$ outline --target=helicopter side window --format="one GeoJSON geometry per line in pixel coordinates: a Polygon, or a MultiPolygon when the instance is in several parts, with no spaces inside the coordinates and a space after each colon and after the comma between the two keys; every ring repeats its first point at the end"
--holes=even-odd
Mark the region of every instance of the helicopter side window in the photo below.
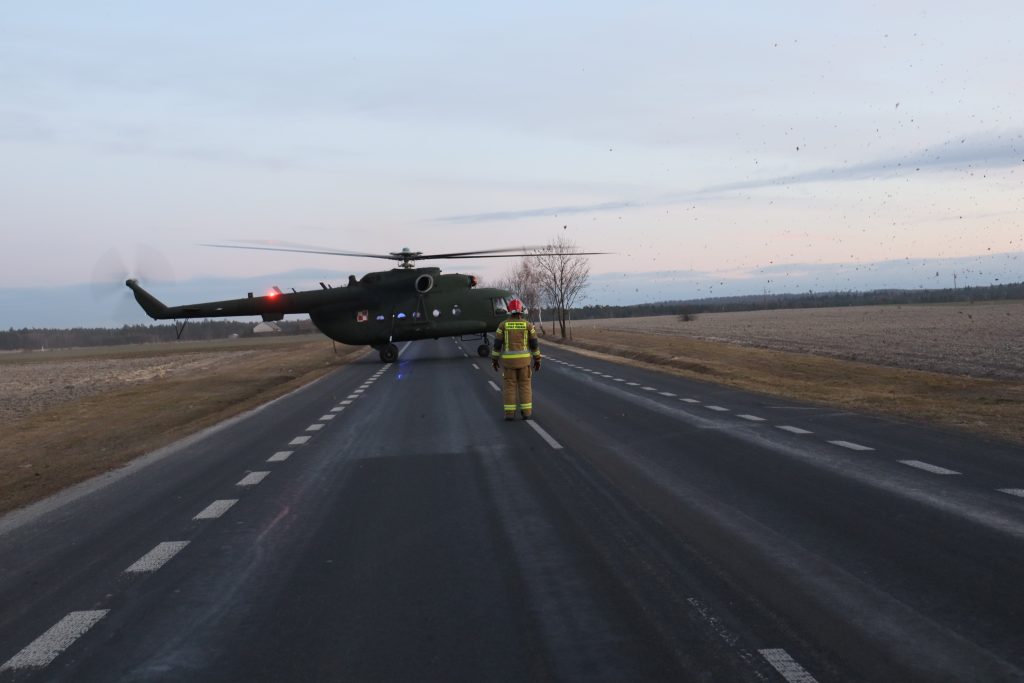
{"type": "Polygon", "coordinates": [[[460,316],[462,312],[460,305],[456,304],[455,304],[452,309],[452,315],[456,317],[460,316]]]}
{"type": "Polygon", "coordinates": [[[507,300],[503,297],[499,297],[497,298],[493,298],[492,301],[494,313],[498,315],[507,315],[507,300]]]}

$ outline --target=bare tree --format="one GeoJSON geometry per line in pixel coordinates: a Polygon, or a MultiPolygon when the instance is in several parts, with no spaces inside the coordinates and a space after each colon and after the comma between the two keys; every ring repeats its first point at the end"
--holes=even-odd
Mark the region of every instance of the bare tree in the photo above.
{"type": "Polygon", "coordinates": [[[560,235],[531,257],[534,275],[542,300],[553,310],[555,318],[558,322],[560,334],[563,339],[567,336],[567,323],[570,310],[580,298],[587,284],[590,270],[589,261],[575,243],[560,235]]]}
{"type": "Polygon", "coordinates": [[[521,300],[530,313],[530,318],[534,319],[535,312],[539,307],[541,298],[535,270],[531,263],[532,257],[525,257],[507,270],[498,280],[496,286],[510,291],[521,300]]]}

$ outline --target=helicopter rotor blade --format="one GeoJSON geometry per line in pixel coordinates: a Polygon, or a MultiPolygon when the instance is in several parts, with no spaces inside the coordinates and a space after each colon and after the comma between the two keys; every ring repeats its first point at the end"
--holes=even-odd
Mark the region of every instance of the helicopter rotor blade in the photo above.
{"type": "Polygon", "coordinates": [[[284,252],[385,259],[408,263],[421,260],[490,258],[508,258],[540,255],[592,255],[604,254],[608,252],[547,252],[543,246],[528,246],[432,254],[425,254],[407,250],[385,254],[374,254],[362,252],[354,252],[274,240],[240,240],[238,244],[220,244],[204,243],[199,246],[219,248],[284,252]]]}
{"type": "Polygon", "coordinates": [[[232,249],[240,249],[285,252],[358,257],[375,258],[396,260],[396,256],[380,254],[373,254],[358,252],[350,252],[317,247],[300,245],[290,246],[271,246],[214,244],[204,243],[199,246],[232,249]]]}
{"type": "Polygon", "coordinates": [[[484,252],[470,253],[466,255],[429,255],[421,256],[420,259],[433,258],[467,259],[484,258],[525,257],[536,256],[565,256],[609,254],[611,252],[549,252],[543,251],[539,253],[535,252],[500,254],[489,255],[484,252]]]}

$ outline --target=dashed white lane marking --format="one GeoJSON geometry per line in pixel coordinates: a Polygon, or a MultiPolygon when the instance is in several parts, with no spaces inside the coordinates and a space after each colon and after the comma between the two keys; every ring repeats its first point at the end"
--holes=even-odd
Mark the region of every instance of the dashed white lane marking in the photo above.
{"type": "Polygon", "coordinates": [[[488,383],[495,391],[501,391],[500,387],[494,382],[489,380],[488,383]]]}
{"type": "Polygon", "coordinates": [[[747,420],[755,422],[763,422],[766,420],[760,417],[748,414],[741,414],[737,417],[747,420]]]}
{"type": "Polygon", "coordinates": [[[238,499],[228,499],[224,500],[216,500],[195,516],[194,520],[216,519],[220,517],[238,501],[238,499]]]}
{"type": "Polygon", "coordinates": [[[346,399],[350,400],[350,401],[358,398],[360,396],[356,393],[354,393],[347,396],[346,399]]]}
{"type": "Polygon", "coordinates": [[[627,386],[640,386],[640,384],[636,382],[626,382],[627,386]]]}
{"type": "Polygon", "coordinates": [[[644,386],[643,385],[642,390],[647,391],[657,391],[656,387],[644,386]]]}
{"type": "Polygon", "coordinates": [[[137,573],[152,572],[158,570],[184,548],[189,544],[189,541],[176,541],[172,542],[161,542],[148,553],[124,570],[127,573],[137,573]]]}
{"type": "Polygon", "coordinates": [[[760,654],[779,672],[788,683],[816,683],[816,679],[812,676],[802,667],[783,649],[763,649],[759,650],[760,654]]]}
{"type": "Polygon", "coordinates": [[[357,396],[365,391],[362,389],[356,389],[351,393],[357,397],[359,397],[357,396]]]}
{"type": "Polygon", "coordinates": [[[900,460],[899,462],[902,464],[929,472],[938,475],[957,475],[961,474],[960,472],[916,460],[900,460]]]}
{"type": "MultiPolygon", "coordinates": [[[[344,400],[339,403],[339,406],[347,406],[352,404],[353,400],[347,400],[344,400]]],[[[356,398],[358,397],[354,397],[352,398],[356,398]]]]}
{"type": "Polygon", "coordinates": [[[255,471],[248,474],[243,479],[236,483],[236,486],[253,486],[258,484],[271,472],[265,471],[255,471]]]}
{"type": "Polygon", "coordinates": [[[328,421],[332,420],[337,416],[333,414],[324,414],[326,415],[322,415],[319,419],[321,421],[328,421]]]}
{"type": "Polygon", "coordinates": [[[468,353],[464,353],[464,357],[466,358],[470,358],[469,357],[468,353]]]}
{"type": "Polygon", "coordinates": [[[690,398],[680,398],[680,402],[681,401],[691,404],[698,404],[701,402],[697,400],[690,398]]]}
{"type": "Polygon", "coordinates": [[[477,370],[481,369],[480,368],[476,363],[472,363],[472,367],[477,370]]]}
{"type": "Polygon", "coordinates": [[[602,374],[600,375],[604,378],[612,378],[612,375],[606,374],[602,374]]]}
{"type": "Polygon", "coordinates": [[[619,382],[625,382],[626,380],[622,378],[614,378],[614,380],[612,381],[619,382]]]}
{"type": "Polygon", "coordinates": [[[324,426],[323,424],[319,423],[315,423],[310,425],[306,428],[306,431],[317,431],[321,430],[324,426]]]}
{"type": "Polygon", "coordinates": [[[368,389],[373,385],[370,383],[365,383],[361,385],[360,384],[360,389],[364,390],[368,389]]]}
{"type": "Polygon", "coordinates": [[[834,440],[832,441],[828,441],[828,443],[852,450],[859,451],[872,451],[876,449],[852,442],[840,440],[834,440]]]}
{"type": "Polygon", "coordinates": [[[559,443],[534,421],[531,420],[526,423],[545,440],[551,448],[558,450],[563,448],[559,443]]]}
{"type": "Polygon", "coordinates": [[[267,462],[282,462],[288,459],[293,453],[293,451],[278,451],[268,458],[267,462]]]}
{"type": "Polygon", "coordinates": [[[46,667],[109,612],[109,610],[74,611],[66,616],[0,667],[0,671],[46,667]]]}
{"type": "Polygon", "coordinates": [[[718,412],[727,412],[731,409],[725,407],[714,405],[706,405],[705,407],[710,410],[718,412]]]}
{"type": "Polygon", "coordinates": [[[309,436],[298,436],[292,439],[289,443],[289,445],[301,445],[307,443],[311,437],[309,436]]]}
{"type": "Polygon", "coordinates": [[[1015,489],[1008,488],[1004,489],[998,489],[999,492],[1005,493],[1014,496],[1024,498],[1024,489],[1015,489]]]}
{"type": "Polygon", "coordinates": [[[786,425],[777,425],[778,429],[792,433],[801,435],[814,433],[813,432],[798,427],[786,425]]]}
{"type": "Polygon", "coordinates": [[[333,408],[332,408],[330,412],[334,413],[338,413],[346,409],[342,406],[337,406],[333,408]]]}
{"type": "Polygon", "coordinates": [[[676,395],[675,393],[669,392],[658,392],[659,394],[660,395],[668,397],[675,397],[676,395]]]}

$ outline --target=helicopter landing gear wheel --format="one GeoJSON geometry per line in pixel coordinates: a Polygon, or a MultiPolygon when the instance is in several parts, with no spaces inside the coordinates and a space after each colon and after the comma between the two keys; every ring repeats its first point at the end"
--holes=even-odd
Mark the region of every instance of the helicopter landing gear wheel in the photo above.
{"type": "Polygon", "coordinates": [[[379,354],[382,361],[386,363],[393,363],[398,357],[398,348],[393,344],[389,344],[379,348],[379,354]]]}
{"type": "Polygon", "coordinates": [[[478,347],[477,352],[480,357],[488,357],[490,354],[490,347],[486,344],[482,344],[478,347]]]}

